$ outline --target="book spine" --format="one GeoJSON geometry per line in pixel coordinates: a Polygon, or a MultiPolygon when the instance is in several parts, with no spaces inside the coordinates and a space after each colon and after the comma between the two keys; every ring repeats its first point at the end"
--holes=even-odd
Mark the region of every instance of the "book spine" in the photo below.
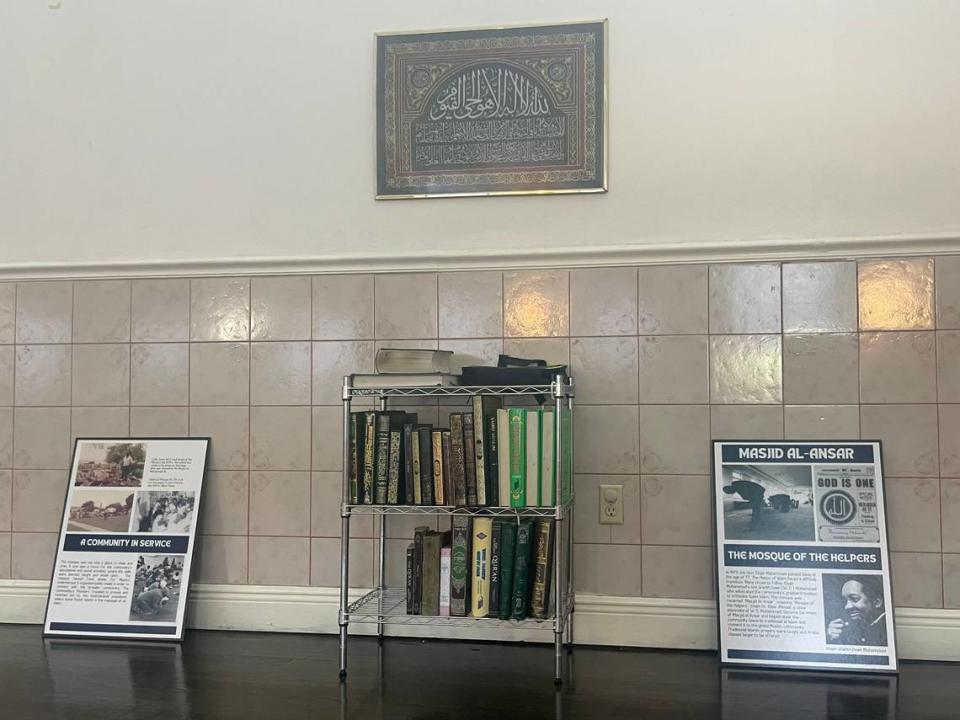
{"type": "Polygon", "coordinates": [[[375,495],[374,491],[376,471],[376,415],[372,412],[367,412],[363,415],[365,419],[364,432],[364,444],[363,495],[362,499],[364,504],[373,504],[375,495]]]}
{"type": "Polygon", "coordinates": [[[468,503],[467,495],[465,473],[463,422],[463,413],[451,413],[450,418],[450,427],[452,462],[452,476],[454,492],[454,505],[463,506],[468,503]]]}
{"type": "Polygon", "coordinates": [[[490,565],[490,599],[489,603],[490,615],[498,615],[499,611],[499,604],[501,553],[502,533],[503,521],[499,519],[494,519],[492,525],[490,565]]]}
{"type": "Polygon", "coordinates": [[[526,419],[526,444],[525,502],[526,506],[535,507],[540,505],[541,482],[540,471],[541,445],[541,409],[527,410],[526,419]]]}
{"type": "Polygon", "coordinates": [[[465,413],[462,416],[463,424],[464,464],[465,470],[466,504],[470,506],[477,506],[486,503],[481,501],[477,481],[476,469],[477,470],[473,413],[465,413]]]}
{"type": "Polygon", "coordinates": [[[390,443],[389,416],[383,413],[378,413],[376,420],[377,425],[376,438],[376,478],[374,490],[375,504],[387,504],[389,482],[388,477],[390,453],[390,443]]]}
{"type": "Polygon", "coordinates": [[[467,613],[469,551],[471,536],[471,520],[470,516],[454,515],[452,523],[451,562],[450,615],[464,617],[467,613]]]}
{"type": "Polygon", "coordinates": [[[399,504],[399,491],[400,473],[402,465],[401,449],[402,445],[402,430],[391,430],[389,434],[390,443],[389,452],[388,486],[387,503],[394,505],[399,504]]]}
{"type": "Polygon", "coordinates": [[[434,471],[432,445],[432,426],[422,426],[418,428],[420,455],[420,489],[422,505],[434,505],[434,480],[433,475],[434,471]]]}
{"type": "Polygon", "coordinates": [[[451,547],[442,547],[440,557],[440,573],[439,596],[439,616],[449,616],[451,608],[451,547]]]}
{"type": "Polygon", "coordinates": [[[522,620],[526,618],[528,613],[530,562],[531,558],[532,534],[533,521],[523,521],[518,525],[515,551],[511,611],[511,618],[517,620],[522,620]]]}
{"type": "Polygon", "coordinates": [[[441,535],[436,532],[430,531],[423,534],[423,544],[421,614],[435,616],[439,614],[440,572],[439,565],[440,561],[441,535]]]}
{"type": "Polygon", "coordinates": [[[352,504],[358,504],[360,482],[358,470],[358,458],[362,457],[358,448],[358,444],[360,435],[358,431],[358,417],[359,413],[350,413],[349,436],[349,447],[350,459],[349,474],[348,497],[347,501],[352,504]]]}
{"type": "Polygon", "coordinates": [[[418,430],[414,427],[410,437],[411,474],[408,480],[412,487],[413,505],[423,505],[423,501],[421,479],[421,461],[420,434],[418,430]]]}
{"type": "Polygon", "coordinates": [[[545,410],[542,415],[541,436],[541,506],[552,506],[556,504],[556,471],[554,454],[556,425],[554,418],[554,411],[545,410]]]}
{"type": "MultiPolygon", "coordinates": [[[[415,425],[408,423],[403,426],[402,434],[403,442],[402,458],[403,460],[403,470],[401,474],[401,485],[403,488],[403,497],[406,505],[415,505],[414,485],[414,464],[415,454],[413,448],[413,437],[415,433],[415,425]]],[[[418,457],[416,462],[419,463],[418,457]]]]}
{"type": "Polygon", "coordinates": [[[454,496],[453,477],[453,470],[451,432],[445,429],[442,433],[442,453],[443,475],[443,490],[444,504],[448,506],[455,504],[454,496]]]}
{"type": "Polygon", "coordinates": [[[476,618],[488,617],[490,608],[490,563],[492,527],[492,519],[485,517],[476,517],[473,522],[472,557],[471,608],[471,615],[476,618]]]}
{"type": "Polygon", "coordinates": [[[478,505],[490,505],[490,494],[487,487],[487,478],[488,464],[486,458],[486,449],[488,444],[485,437],[486,433],[486,425],[483,412],[484,406],[484,396],[478,395],[472,398],[472,423],[474,450],[473,454],[475,467],[477,501],[478,505]]]}
{"type": "Polygon", "coordinates": [[[500,540],[500,578],[499,601],[499,617],[504,620],[509,619],[512,611],[513,570],[514,566],[517,531],[517,524],[509,521],[504,521],[501,527],[500,540]]]}
{"type": "Polygon", "coordinates": [[[431,433],[432,461],[433,473],[433,489],[434,505],[444,505],[444,490],[445,482],[444,475],[442,431],[434,429],[431,433]]]}
{"type": "Polygon", "coordinates": [[[422,583],[423,561],[423,535],[431,529],[426,526],[418,526],[414,531],[414,606],[414,614],[421,614],[422,606],[422,583]]]}
{"type": "Polygon", "coordinates": [[[415,546],[411,542],[406,549],[406,614],[416,614],[415,606],[414,585],[414,572],[415,546]]]}
{"type": "Polygon", "coordinates": [[[485,442],[484,453],[484,461],[486,478],[485,483],[487,495],[487,505],[496,506],[500,504],[498,483],[499,479],[498,468],[497,416],[497,412],[495,411],[483,417],[483,434],[485,442]]]}
{"type": "Polygon", "coordinates": [[[526,485],[525,481],[526,461],[526,433],[525,429],[526,419],[526,410],[522,408],[511,408],[509,412],[509,449],[510,485],[510,507],[523,507],[526,503],[526,485]]]}
{"type": "Polygon", "coordinates": [[[498,409],[496,415],[496,427],[498,456],[497,460],[498,474],[497,480],[499,505],[503,507],[509,507],[511,502],[510,461],[509,420],[508,409],[498,409]]]}
{"type": "Polygon", "coordinates": [[[536,522],[534,535],[533,564],[530,610],[532,617],[540,619],[544,619],[548,614],[550,595],[552,547],[553,543],[553,525],[550,520],[542,519],[536,522]]]}

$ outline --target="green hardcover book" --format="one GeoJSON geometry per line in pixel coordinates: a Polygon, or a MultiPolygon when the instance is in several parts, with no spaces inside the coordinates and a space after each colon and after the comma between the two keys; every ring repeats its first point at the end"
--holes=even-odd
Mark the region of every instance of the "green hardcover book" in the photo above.
{"type": "Polygon", "coordinates": [[[368,411],[363,414],[363,431],[364,435],[363,448],[362,503],[367,504],[373,504],[376,473],[376,412],[368,411]]]}
{"type": "Polygon", "coordinates": [[[528,616],[530,581],[530,571],[532,547],[533,520],[526,520],[519,523],[517,530],[513,575],[511,619],[522,620],[528,616]]]}
{"type": "Polygon", "coordinates": [[[510,618],[512,606],[513,573],[517,532],[517,523],[509,521],[504,521],[501,526],[500,539],[500,564],[499,573],[500,577],[499,598],[499,618],[505,620],[510,618]]]}
{"type": "Polygon", "coordinates": [[[363,441],[364,437],[363,424],[363,414],[359,412],[353,412],[350,416],[349,434],[350,450],[349,485],[349,503],[358,505],[362,492],[363,454],[363,441]]]}
{"type": "Polygon", "coordinates": [[[452,522],[450,593],[450,616],[465,617],[469,606],[469,591],[468,577],[471,534],[471,517],[463,515],[454,515],[452,522]]]}
{"type": "Polygon", "coordinates": [[[374,489],[374,504],[381,505],[387,504],[388,490],[389,481],[388,476],[390,453],[390,416],[383,411],[376,414],[376,450],[375,469],[376,473],[374,489]]]}
{"type": "Polygon", "coordinates": [[[509,434],[510,507],[522,507],[526,505],[526,416],[527,410],[523,408],[510,408],[508,412],[509,434]]]}
{"type": "Polygon", "coordinates": [[[442,534],[435,531],[427,531],[423,536],[422,579],[421,615],[439,616],[440,584],[440,554],[442,538],[442,534]]]}

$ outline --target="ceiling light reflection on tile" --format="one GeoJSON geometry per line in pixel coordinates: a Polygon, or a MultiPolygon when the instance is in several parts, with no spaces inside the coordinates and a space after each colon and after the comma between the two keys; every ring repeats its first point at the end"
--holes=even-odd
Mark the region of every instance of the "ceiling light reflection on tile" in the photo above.
{"type": "Polygon", "coordinates": [[[933,259],[874,260],[861,262],[859,266],[858,283],[860,330],[892,330],[933,328],[933,290],[934,268],[933,259]]]}

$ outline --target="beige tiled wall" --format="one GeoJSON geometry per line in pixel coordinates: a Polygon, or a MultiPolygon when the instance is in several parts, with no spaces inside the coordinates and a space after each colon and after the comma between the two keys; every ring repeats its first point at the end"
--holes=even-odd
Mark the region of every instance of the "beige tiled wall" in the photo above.
{"type": "MultiPolygon", "coordinates": [[[[711,438],[880,438],[884,443],[896,601],[901,606],[960,607],[960,256],[819,263],[661,266],[557,271],[0,283],[0,578],[48,578],[73,437],[84,435],[211,435],[214,441],[201,529],[198,578],[205,582],[327,586],[338,584],[342,374],[372,371],[376,349],[387,345],[453,349],[465,363],[493,362],[500,352],[570,364],[576,381],[576,586],[588,592],[654,597],[711,598],[713,572],[709,442],[711,438]],[[625,485],[625,525],[597,524],[598,485],[609,482],[625,485]]],[[[353,521],[352,584],[370,586],[376,561],[373,522],[365,516],[353,521]]],[[[405,546],[418,519],[390,518],[388,578],[398,581],[405,546]]],[[[431,422],[444,422],[455,406],[428,400],[413,408],[431,422]]]]}

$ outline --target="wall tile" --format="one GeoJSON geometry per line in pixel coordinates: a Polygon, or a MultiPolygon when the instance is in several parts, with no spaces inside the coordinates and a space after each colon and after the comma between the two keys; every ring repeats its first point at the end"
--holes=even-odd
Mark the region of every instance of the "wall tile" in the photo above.
{"type": "Polygon", "coordinates": [[[68,465],[68,448],[70,436],[70,408],[16,408],[14,412],[14,467],[24,469],[66,469],[68,465]]]}
{"type": "Polygon", "coordinates": [[[12,528],[12,470],[0,470],[0,532],[4,532],[8,533],[12,528]]]}
{"type": "Polygon", "coordinates": [[[250,435],[251,469],[260,470],[310,470],[311,462],[311,444],[310,440],[311,422],[311,412],[309,407],[252,407],[250,413],[250,435]]]}
{"type": "Polygon", "coordinates": [[[569,335],[569,273],[565,271],[525,271],[504,273],[504,337],[560,337],[569,335]]]}
{"type": "Polygon", "coordinates": [[[0,468],[11,468],[13,465],[13,429],[14,425],[13,421],[14,411],[13,407],[0,407],[0,468]]]}
{"type": "Polygon", "coordinates": [[[191,341],[246,341],[250,339],[250,280],[245,278],[221,277],[219,278],[196,278],[191,280],[191,341]]]}
{"type": "Polygon", "coordinates": [[[17,284],[16,331],[16,343],[69,343],[72,337],[73,288],[72,282],[26,282],[17,284]]]}
{"type": "Polygon", "coordinates": [[[892,587],[894,604],[897,607],[939,608],[943,607],[941,554],[934,553],[891,552],[891,573],[895,581],[892,587]]]}
{"type": "Polygon", "coordinates": [[[783,390],[785,403],[814,404],[855,403],[859,402],[858,358],[859,354],[858,338],[856,334],[821,334],[813,335],[783,336],[783,390]]]}
{"type": "Polygon", "coordinates": [[[860,438],[859,417],[859,405],[810,405],[808,406],[788,406],[784,407],[785,437],[793,439],[828,440],[848,440],[860,438]]]}
{"type": "Polygon", "coordinates": [[[439,335],[443,338],[478,338],[501,337],[503,325],[503,278],[501,272],[448,272],[438,275],[439,309],[439,335]]]}
{"type": "Polygon", "coordinates": [[[938,476],[937,405],[861,405],[861,438],[869,440],[881,439],[885,474],[889,477],[933,477],[938,476]]]}
{"type": "Polygon", "coordinates": [[[311,487],[309,472],[251,472],[250,477],[250,535],[263,535],[308,536],[310,532],[311,513],[310,504],[311,487]]]}
{"type": "Polygon", "coordinates": [[[99,406],[110,406],[127,405],[130,401],[130,344],[98,344],[96,345],[74,345],[73,350],[73,363],[72,402],[76,405],[99,406]]]}
{"type": "Polygon", "coordinates": [[[937,365],[938,397],[941,402],[947,402],[960,403],[960,332],[941,331],[937,334],[937,365]]]}
{"type": "Polygon", "coordinates": [[[0,406],[10,406],[14,404],[15,349],[13,345],[0,345],[0,406]]]}
{"type": "Polygon", "coordinates": [[[121,438],[129,436],[129,408],[125,406],[121,407],[87,407],[73,406],[71,410],[71,437],[70,448],[72,453],[73,441],[79,437],[108,437],[121,438]]]}
{"type": "Polygon", "coordinates": [[[576,498],[574,509],[574,542],[579,543],[609,543],[611,539],[611,526],[599,524],[599,489],[601,484],[620,484],[628,476],[613,477],[606,475],[593,475],[577,473],[574,478],[576,498]]]}
{"type": "Polygon", "coordinates": [[[670,476],[642,475],[641,480],[642,543],[646,545],[688,545],[711,547],[714,538],[711,481],[709,476],[690,476],[678,475],[670,476]]]}
{"type": "Polygon", "coordinates": [[[7,283],[0,283],[0,344],[10,344],[15,341],[16,333],[16,297],[17,287],[16,283],[9,282],[7,283]]]}
{"type": "Polygon", "coordinates": [[[935,257],[936,318],[936,327],[943,329],[960,329],[960,256],[935,257]]]}
{"type": "Polygon", "coordinates": [[[940,473],[949,477],[960,477],[960,403],[950,405],[940,405],[938,411],[940,463],[940,473]]]}
{"type": "Polygon", "coordinates": [[[711,409],[711,438],[717,440],[727,440],[748,439],[769,440],[783,439],[784,411],[782,406],[721,406],[713,405],[711,409]]]}
{"type": "Polygon", "coordinates": [[[637,597],[641,596],[641,545],[575,544],[574,549],[574,581],[575,589],[581,592],[620,596],[637,597]]]}
{"type": "Polygon", "coordinates": [[[68,482],[67,472],[59,470],[19,470],[13,473],[12,496],[12,530],[17,531],[42,532],[59,532],[68,482]]]}
{"type": "Polygon", "coordinates": [[[941,504],[942,548],[943,552],[960,552],[960,479],[952,478],[942,478],[941,483],[941,504]]]}
{"type": "Polygon", "coordinates": [[[941,544],[940,486],[938,480],[933,478],[896,478],[885,484],[890,550],[895,551],[940,552],[941,544]]]}
{"type": "Polygon", "coordinates": [[[131,335],[131,282],[127,280],[113,280],[109,281],[88,281],[74,283],[73,336],[74,342],[85,342],[108,343],[129,342],[131,335]]]}
{"type": "Polygon", "coordinates": [[[8,532],[0,532],[0,579],[7,579],[11,577],[11,534],[8,532]]]}
{"type": "Polygon", "coordinates": [[[352,339],[373,339],[374,305],[374,282],[373,275],[323,275],[312,278],[313,294],[313,340],[352,339]]]}
{"type": "Polygon", "coordinates": [[[15,401],[17,405],[26,406],[70,405],[71,371],[71,347],[63,345],[23,345],[16,348],[15,391],[15,401]]]}
{"type": "Polygon", "coordinates": [[[130,432],[133,437],[176,437],[189,435],[189,407],[131,407],[130,412],[130,432]]]}
{"type": "Polygon", "coordinates": [[[783,315],[784,333],[828,333],[857,331],[857,267],[855,262],[823,262],[819,263],[787,263],[782,266],[783,296],[783,315]]]}
{"type": "Polygon", "coordinates": [[[186,279],[144,279],[133,281],[132,292],[132,341],[137,342],[186,342],[190,336],[190,281],[186,279]]]}
{"type": "Polygon", "coordinates": [[[728,264],[710,266],[710,332],[727,334],[776,333],[781,331],[781,289],[780,266],[776,264],[728,264]]]}
{"type": "Polygon", "coordinates": [[[643,545],[642,550],[643,597],[659,597],[701,599],[708,600],[714,598],[714,560],[712,548],[706,547],[672,546],[643,545]]]}
{"type": "Polygon", "coordinates": [[[287,277],[256,277],[251,280],[251,340],[309,340],[311,336],[311,305],[312,301],[311,278],[303,276],[291,276],[287,277]]]}
{"type": "Polygon", "coordinates": [[[310,539],[306,537],[251,537],[249,539],[249,583],[259,585],[305,586],[310,583],[310,539]]]}
{"type": "Polygon", "coordinates": [[[934,265],[932,258],[892,259],[883,259],[859,261],[858,268],[859,323],[861,330],[920,330],[934,328],[933,297],[934,265]]]}
{"type": "Polygon", "coordinates": [[[861,402],[868,403],[937,402],[935,337],[933,332],[884,332],[880,333],[862,333],[860,339],[861,402]]]}
{"type": "Polygon", "coordinates": [[[960,607],[960,554],[944,554],[943,560],[944,607],[956,609],[960,607]]]}
{"type": "Polygon", "coordinates": [[[639,399],[641,403],[685,404],[690,403],[701,404],[709,402],[709,338],[704,335],[687,335],[683,336],[640,336],[639,341],[639,399]]]}
{"type": "Polygon", "coordinates": [[[636,338],[616,338],[591,337],[570,339],[571,372],[576,381],[578,402],[592,404],[635,404],[638,400],[638,351],[636,338]]]}
{"type": "MultiPolygon", "coordinates": [[[[339,538],[341,528],[340,505],[342,497],[342,472],[312,472],[312,485],[310,502],[311,512],[311,535],[317,537],[339,538]]],[[[374,517],[367,515],[353,515],[350,520],[350,537],[361,538],[373,538],[374,517]]]]}
{"type": "Polygon", "coordinates": [[[248,579],[248,538],[244,536],[223,536],[199,535],[195,560],[196,564],[195,575],[195,582],[222,584],[245,584],[248,579]]]}
{"type": "Polygon", "coordinates": [[[197,531],[209,535],[246,535],[248,530],[248,516],[249,494],[248,475],[247,471],[208,471],[204,482],[201,518],[197,531]]]}
{"type": "Polygon", "coordinates": [[[637,406],[586,406],[580,405],[574,414],[574,468],[576,472],[591,473],[620,473],[635,474],[639,472],[639,415],[637,406]]]}
{"type": "Polygon", "coordinates": [[[311,398],[311,344],[307,342],[267,342],[269,343],[251,343],[251,393],[250,400],[252,405],[309,405],[311,398]]]}
{"type": "Polygon", "coordinates": [[[454,354],[451,360],[454,372],[458,373],[462,367],[474,365],[487,365],[496,366],[499,356],[503,351],[503,339],[496,338],[494,339],[470,339],[442,340],[439,344],[440,349],[452,351],[454,354]]]}
{"type": "Polygon", "coordinates": [[[570,335],[575,336],[604,336],[633,335],[637,333],[638,315],[638,268],[596,268],[570,271],[570,335]]]}
{"type": "MultiPolygon", "coordinates": [[[[328,587],[340,587],[340,538],[312,538],[311,543],[311,584],[315,586],[328,587]]],[[[351,543],[349,549],[349,586],[353,588],[373,588],[374,544],[373,540],[358,540],[351,543]]],[[[399,553],[391,553],[391,557],[396,557],[399,553]]]]}
{"type": "Polygon", "coordinates": [[[704,474],[710,471],[709,452],[710,418],[709,407],[705,405],[685,405],[675,406],[659,405],[651,406],[645,405],[640,407],[640,433],[641,473],[679,474],[704,474]]]}
{"type": "Polygon", "coordinates": [[[313,343],[313,403],[331,405],[342,403],[343,379],[345,375],[355,373],[374,373],[374,343],[370,341],[330,341],[313,343]]]}
{"type": "Polygon", "coordinates": [[[343,431],[342,406],[312,407],[312,469],[316,471],[341,471],[343,464],[343,452],[342,445],[343,431]]]}
{"type": "Polygon", "coordinates": [[[570,341],[566,338],[524,338],[508,339],[504,338],[504,353],[513,357],[518,357],[528,359],[541,359],[550,364],[570,365],[570,341]]]}
{"type": "Polygon", "coordinates": [[[414,273],[410,274],[376,275],[374,280],[375,292],[375,332],[377,338],[438,338],[438,281],[436,273],[414,273]]]}
{"type": "Polygon", "coordinates": [[[673,334],[705,334],[708,330],[708,274],[706,265],[683,265],[679,266],[662,266],[640,267],[638,271],[638,321],[639,333],[644,335],[673,334]]]}
{"type": "Polygon", "coordinates": [[[221,470],[246,469],[249,463],[250,425],[250,409],[246,407],[190,407],[190,435],[194,437],[210,437],[211,441],[208,469],[221,470]]]}
{"type": "Polygon", "coordinates": [[[143,406],[187,405],[189,401],[189,372],[190,368],[189,347],[186,343],[160,343],[156,344],[137,344],[132,346],[131,379],[131,404],[143,406]]]}
{"type": "Polygon", "coordinates": [[[782,399],[782,378],[781,337],[777,335],[734,335],[711,337],[711,402],[725,404],[780,403],[782,399]]]}
{"type": "Polygon", "coordinates": [[[11,566],[11,578],[22,580],[42,580],[49,581],[53,567],[58,539],[57,533],[29,533],[12,533],[11,566]]]}
{"type": "Polygon", "coordinates": [[[190,347],[190,405],[243,405],[249,403],[250,345],[245,343],[192,343],[190,347]]]}

